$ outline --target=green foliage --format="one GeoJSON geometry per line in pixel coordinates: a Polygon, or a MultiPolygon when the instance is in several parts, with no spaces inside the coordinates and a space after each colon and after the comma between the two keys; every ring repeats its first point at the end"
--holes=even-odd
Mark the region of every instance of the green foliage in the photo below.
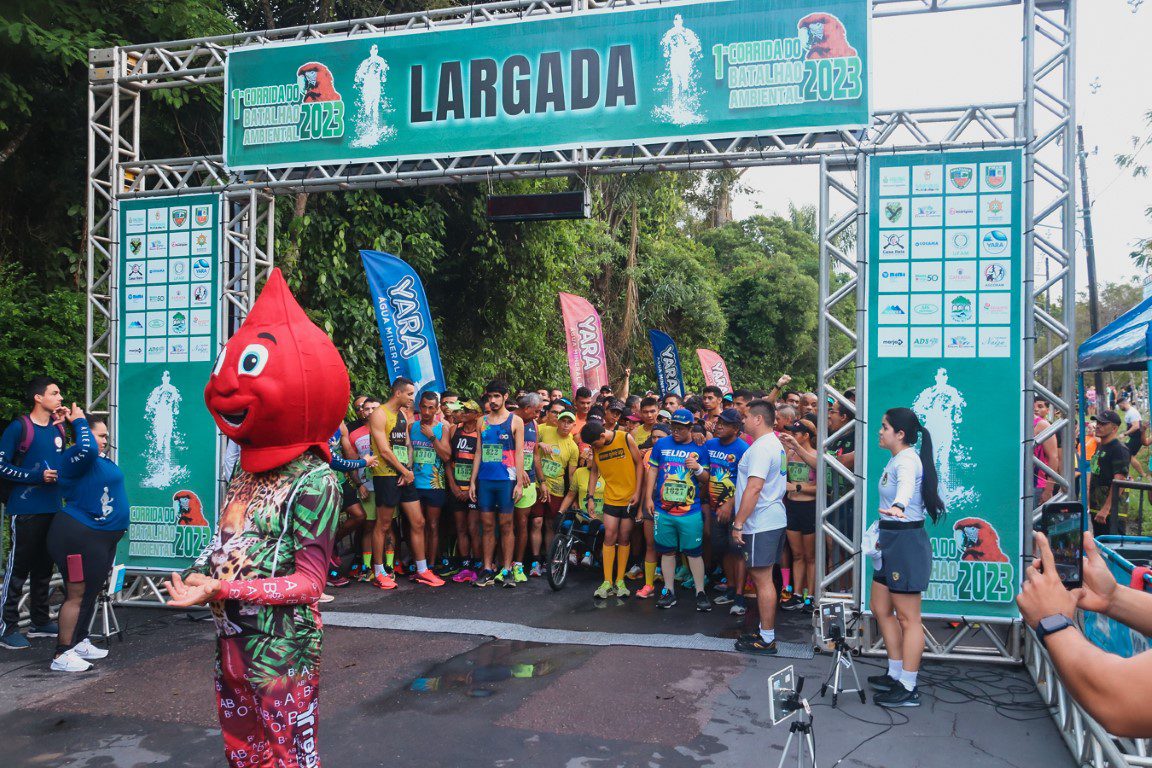
{"type": "Polygon", "coordinates": [[[0,391],[0,423],[5,423],[28,409],[23,402],[23,386],[33,375],[44,374],[58,379],[66,399],[82,401],[84,390],[84,338],[85,316],[83,295],[66,288],[57,288],[46,291],[39,289],[33,280],[12,266],[0,266],[0,379],[4,384],[0,391]]]}

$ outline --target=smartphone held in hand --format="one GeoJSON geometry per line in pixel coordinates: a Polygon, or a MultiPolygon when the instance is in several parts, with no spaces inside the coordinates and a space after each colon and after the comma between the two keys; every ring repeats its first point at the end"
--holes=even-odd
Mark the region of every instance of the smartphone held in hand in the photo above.
{"type": "Polygon", "coordinates": [[[1082,586],[1084,549],[1083,544],[1083,536],[1087,521],[1085,507],[1081,502],[1053,502],[1044,505],[1037,529],[1047,537],[1054,557],[1056,570],[1064,586],[1070,589],[1082,586]]]}

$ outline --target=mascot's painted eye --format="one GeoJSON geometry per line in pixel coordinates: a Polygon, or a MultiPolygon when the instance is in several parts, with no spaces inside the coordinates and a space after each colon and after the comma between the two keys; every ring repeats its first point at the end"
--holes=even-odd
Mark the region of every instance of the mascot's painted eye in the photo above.
{"type": "Polygon", "coordinates": [[[221,349],[213,371],[213,376],[219,375],[225,363],[227,355],[227,347],[221,349]]]}
{"type": "Polygon", "coordinates": [[[238,369],[238,375],[257,376],[264,370],[269,358],[269,352],[267,348],[259,344],[249,344],[243,351],[240,358],[238,369]]]}

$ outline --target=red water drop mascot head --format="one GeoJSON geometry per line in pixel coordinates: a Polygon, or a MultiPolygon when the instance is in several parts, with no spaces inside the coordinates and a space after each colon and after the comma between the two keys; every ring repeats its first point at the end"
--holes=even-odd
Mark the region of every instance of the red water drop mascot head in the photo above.
{"type": "Polygon", "coordinates": [[[283,465],[314,447],[329,461],[328,440],[338,427],[348,405],[350,386],[346,366],[330,338],[308,318],[292,295],[279,269],[275,269],[241,327],[222,350],[205,390],[205,402],[221,431],[241,447],[241,466],[247,472],[264,472],[283,465]]]}

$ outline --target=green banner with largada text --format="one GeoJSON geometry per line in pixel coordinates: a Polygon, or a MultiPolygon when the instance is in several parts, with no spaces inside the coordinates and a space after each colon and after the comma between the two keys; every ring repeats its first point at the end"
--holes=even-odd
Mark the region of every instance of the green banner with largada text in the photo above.
{"type": "MultiPolygon", "coordinates": [[[[923,615],[1008,619],[1018,616],[1015,600],[1021,578],[1022,494],[1026,486],[1022,448],[1024,424],[1022,154],[1017,149],[876,156],[869,161],[868,320],[865,403],[868,434],[860,437],[865,457],[865,527],[878,519],[878,486],[890,454],[876,443],[884,412],[895,407],[911,407],[931,434],[941,496],[948,508],[945,519],[926,523],[933,552],[933,568],[922,606],[923,615]]],[[[865,579],[865,607],[872,578],[865,579]]]]}
{"type": "Polygon", "coordinates": [[[330,162],[475,154],[493,151],[572,148],[587,145],[617,146],[672,139],[750,136],[862,127],[869,123],[868,52],[871,0],[688,0],[612,10],[600,10],[318,41],[251,46],[230,50],[226,61],[225,165],[236,170],[330,162]]]}
{"type": "Polygon", "coordinates": [[[115,423],[111,432],[117,461],[123,471],[130,505],[130,528],[118,547],[117,562],[136,570],[182,571],[197,557],[210,538],[216,515],[217,429],[203,402],[202,393],[212,369],[218,346],[220,224],[219,197],[214,194],[128,200],[119,202],[119,249],[115,273],[117,346],[115,423]]]}

